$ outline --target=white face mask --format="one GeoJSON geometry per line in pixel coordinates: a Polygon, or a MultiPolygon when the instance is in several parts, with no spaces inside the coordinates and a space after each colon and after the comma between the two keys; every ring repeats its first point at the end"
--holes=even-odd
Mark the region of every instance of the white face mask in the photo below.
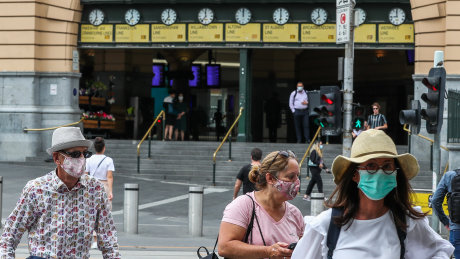
{"type": "Polygon", "coordinates": [[[75,178],[80,178],[84,173],[85,172],[86,160],[84,157],[77,158],[73,158],[65,156],[65,158],[61,166],[61,168],[65,170],[66,173],[75,178]]]}
{"type": "Polygon", "coordinates": [[[297,92],[298,90],[299,92],[303,90],[303,87],[302,86],[298,86],[297,88],[297,92]]]}
{"type": "Polygon", "coordinates": [[[178,99],[179,101],[183,101],[184,97],[183,96],[179,96],[178,99]]]}

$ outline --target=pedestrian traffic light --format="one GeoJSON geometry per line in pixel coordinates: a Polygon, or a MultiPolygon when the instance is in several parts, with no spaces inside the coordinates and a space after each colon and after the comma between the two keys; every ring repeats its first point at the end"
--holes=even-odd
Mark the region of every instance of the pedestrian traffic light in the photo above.
{"type": "Polygon", "coordinates": [[[314,108],[314,112],[318,114],[319,117],[315,119],[315,123],[323,128],[324,128],[323,133],[325,135],[339,135],[341,131],[341,98],[339,88],[336,86],[320,86],[320,105],[314,108]]]}
{"type": "Polygon", "coordinates": [[[352,128],[359,129],[357,130],[362,130],[364,127],[364,120],[365,122],[364,115],[364,108],[360,106],[355,106],[353,112],[352,128]]]}
{"type": "Polygon", "coordinates": [[[431,69],[430,70],[428,76],[422,79],[422,83],[428,88],[428,93],[422,94],[421,98],[427,105],[427,109],[422,109],[420,114],[423,119],[426,120],[426,129],[428,133],[435,134],[440,132],[442,126],[443,118],[443,113],[445,92],[446,72],[443,67],[436,67],[431,69]]]}
{"type": "Polygon", "coordinates": [[[411,109],[409,110],[401,110],[399,116],[399,120],[402,125],[407,124],[409,124],[411,128],[411,133],[416,134],[420,133],[421,119],[421,114],[420,101],[418,100],[413,100],[411,105],[411,109]]]}

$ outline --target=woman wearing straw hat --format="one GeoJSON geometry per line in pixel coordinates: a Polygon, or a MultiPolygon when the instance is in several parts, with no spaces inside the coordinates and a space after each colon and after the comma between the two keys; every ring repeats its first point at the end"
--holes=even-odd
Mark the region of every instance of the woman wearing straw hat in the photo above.
{"type": "Polygon", "coordinates": [[[357,137],[351,149],[351,157],[337,156],[332,165],[332,172],[337,186],[327,204],[331,209],[325,211],[315,218],[306,226],[304,234],[293,253],[292,258],[296,259],[313,258],[375,258],[379,259],[394,258],[416,259],[425,258],[449,258],[453,252],[454,248],[448,241],[443,239],[429,227],[425,214],[412,207],[411,198],[412,191],[409,181],[418,174],[419,166],[415,157],[410,154],[397,154],[396,147],[392,140],[383,131],[371,129],[364,132],[357,137]]]}

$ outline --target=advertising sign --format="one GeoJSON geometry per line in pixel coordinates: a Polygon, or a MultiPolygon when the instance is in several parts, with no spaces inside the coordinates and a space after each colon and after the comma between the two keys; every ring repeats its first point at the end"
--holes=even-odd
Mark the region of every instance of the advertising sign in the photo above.
{"type": "Polygon", "coordinates": [[[205,25],[199,24],[188,24],[188,41],[191,42],[222,42],[223,40],[223,24],[216,23],[216,24],[205,25]]]}
{"type": "Polygon", "coordinates": [[[297,24],[287,24],[283,25],[273,24],[263,24],[263,41],[266,42],[298,42],[299,38],[298,35],[299,25],[297,24]]]}
{"type": "Polygon", "coordinates": [[[225,40],[228,42],[259,42],[261,39],[261,25],[259,24],[250,24],[242,25],[235,23],[227,23],[225,26],[225,40]]]}
{"type": "Polygon", "coordinates": [[[133,26],[132,26],[125,24],[117,24],[115,28],[115,41],[118,42],[148,42],[149,40],[149,25],[147,24],[140,24],[133,26]]]}
{"type": "Polygon", "coordinates": [[[152,24],[151,27],[151,41],[154,42],[185,42],[186,40],[186,25],[184,24],[175,24],[171,25],[157,24],[152,24]]]}
{"type": "Polygon", "coordinates": [[[301,27],[301,42],[322,43],[332,43],[336,42],[336,25],[334,24],[324,24],[320,26],[318,26],[314,24],[302,24],[301,27]]]}
{"type": "Polygon", "coordinates": [[[113,40],[113,25],[110,24],[95,26],[87,24],[82,24],[81,27],[81,42],[98,42],[96,43],[112,42],[113,40]]]}
{"type": "Polygon", "coordinates": [[[404,24],[397,26],[395,26],[391,24],[379,24],[379,37],[378,39],[379,43],[414,43],[414,25],[412,24],[404,24]]]}

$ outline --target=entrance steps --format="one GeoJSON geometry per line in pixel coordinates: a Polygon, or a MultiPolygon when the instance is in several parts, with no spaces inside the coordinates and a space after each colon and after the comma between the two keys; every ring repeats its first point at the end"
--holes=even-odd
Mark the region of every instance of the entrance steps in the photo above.
{"type": "MultiPolygon", "coordinates": [[[[205,185],[212,185],[213,173],[213,164],[212,160],[213,154],[219,143],[215,142],[173,141],[151,141],[151,158],[148,158],[148,142],[144,142],[141,148],[140,173],[137,172],[137,141],[127,140],[106,140],[106,154],[114,159],[116,174],[128,174],[134,176],[147,177],[151,179],[185,183],[193,183],[205,185]]],[[[216,185],[231,187],[235,184],[235,178],[241,167],[250,162],[250,153],[253,148],[258,147],[263,151],[263,157],[272,151],[281,150],[292,150],[300,160],[308,146],[304,144],[280,143],[256,143],[236,142],[232,143],[231,160],[229,162],[229,148],[227,142],[222,147],[216,158],[216,185]]],[[[414,189],[430,189],[432,184],[432,175],[429,166],[429,162],[419,161],[421,169],[420,173],[411,183],[414,189]]],[[[330,167],[334,158],[343,152],[341,145],[336,144],[324,145],[324,160],[326,165],[330,167]]],[[[323,171],[322,176],[325,194],[329,194],[335,187],[331,173],[327,174],[323,171]]],[[[36,157],[27,159],[26,163],[32,165],[44,165],[43,160],[48,156],[45,152],[36,157]]],[[[305,190],[309,181],[306,179],[307,173],[306,160],[301,170],[301,180],[302,190],[305,190]]],[[[408,146],[397,146],[398,153],[405,153],[408,146]]],[[[318,191],[315,186],[314,191],[318,191]]]]}

